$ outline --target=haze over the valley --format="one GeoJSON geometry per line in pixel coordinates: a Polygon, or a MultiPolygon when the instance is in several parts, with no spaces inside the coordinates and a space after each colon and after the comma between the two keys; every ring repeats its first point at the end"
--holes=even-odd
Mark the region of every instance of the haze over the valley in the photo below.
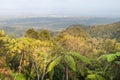
{"type": "Polygon", "coordinates": [[[85,25],[94,25],[107,24],[111,24],[115,22],[119,22],[120,20],[120,9],[119,4],[120,6],[120,0],[0,0],[0,29],[2,29],[4,30],[8,33],[20,34],[24,32],[25,30],[29,28],[46,29],[56,31],[60,31],[72,25],[76,25],[80,24],[85,25]]]}

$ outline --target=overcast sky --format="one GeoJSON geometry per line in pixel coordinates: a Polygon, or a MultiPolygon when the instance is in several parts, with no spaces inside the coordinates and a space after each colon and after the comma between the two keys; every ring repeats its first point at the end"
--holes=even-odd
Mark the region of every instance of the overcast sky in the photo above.
{"type": "Polygon", "coordinates": [[[88,17],[90,16],[95,17],[93,16],[98,17],[120,17],[120,0],[0,0],[0,16],[8,16],[12,15],[13,16],[20,16],[24,15],[23,16],[27,15],[46,16],[54,15],[58,16],[80,16],[80,17],[84,16],[88,17]]]}

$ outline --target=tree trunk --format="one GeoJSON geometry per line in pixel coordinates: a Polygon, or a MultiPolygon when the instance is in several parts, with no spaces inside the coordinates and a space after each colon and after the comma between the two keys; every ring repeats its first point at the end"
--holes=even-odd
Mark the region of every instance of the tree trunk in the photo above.
{"type": "Polygon", "coordinates": [[[39,80],[40,75],[39,74],[39,67],[38,67],[36,62],[34,62],[35,67],[36,71],[35,69],[36,72],[37,80],[39,80]]]}
{"type": "Polygon", "coordinates": [[[42,80],[44,80],[44,78],[46,74],[45,70],[47,69],[44,67],[42,76],[42,80]]]}
{"type": "Polygon", "coordinates": [[[37,66],[37,80],[39,80],[39,70],[37,66]]]}
{"type": "Polygon", "coordinates": [[[42,79],[43,80],[44,80],[44,78],[45,74],[43,72],[42,79]]]}
{"type": "Polygon", "coordinates": [[[68,80],[68,66],[66,64],[65,69],[65,80],[68,80]]]}

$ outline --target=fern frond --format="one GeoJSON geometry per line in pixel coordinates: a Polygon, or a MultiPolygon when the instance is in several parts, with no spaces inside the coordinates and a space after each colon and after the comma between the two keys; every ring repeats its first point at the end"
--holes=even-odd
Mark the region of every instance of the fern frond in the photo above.
{"type": "Polygon", "coordinates": [[[59,64],[62,59],[62,56],[60,56],[58,57],[50,63],[50,64],[47,69],[47,72],[50,72],[55,66],[59,64]]]}
{"type": "Polygon", "coordinates": [[[110,54],[108,55],[107,56],[107,61],[110,62],[114,61],[117,57],[116,54],[110,54]]]}
{"type": "Polygon", "coordinates": [[[118,57],[120,57],[120,52],[117,52],[116,55],[118,57]]]}
{"type": "Polygon", "coordinates": [[[107,55],[103,55],[99,57],[98,58],[97,60],[107,60],[107,55]]]}
{"type": "Polygon", "coordinates": [[[81,53],[74,52],[70,52],[69,54],[77,58],[83,62],[90,64],[91,64],[90,60],[86,57],[82,55],[79,54],[81,53]]]}
{"type": "Polygon", "coordinates": [[[101,60],[106,60],[107,62],[111,62],[119,58],[117,57],[120,57],[120,52],[118,52],[114,54],[103,55],[98,58],[98,60],[103,59],[101,60]]]}
{"type": "Polygon", "coordinates": [[[68,66],[74,71],[76,71],[76,65],[74,60],[72,56],[66,55],[65,57],[65,61],[68,66]]]}
{"type": "Polygon", "coordinates": [[[84,79],[87,80],[105,80],[101,75],[95,74],[91,74],[87,75],[88,76],[84,79]]]}

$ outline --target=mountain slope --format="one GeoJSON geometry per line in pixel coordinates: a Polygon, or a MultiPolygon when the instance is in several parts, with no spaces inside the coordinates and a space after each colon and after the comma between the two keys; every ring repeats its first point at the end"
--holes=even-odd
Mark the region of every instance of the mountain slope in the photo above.
{"type": "Polygon", "coordinates": [[[119,34],[120,30],[120,22],[118,22],[116,23],[104,25],[97,25],[86,28],[86,30],[92,37],[96,37],[109,38],[119,38],[120,36],[119,37],[120,32],[119,34]]]}

